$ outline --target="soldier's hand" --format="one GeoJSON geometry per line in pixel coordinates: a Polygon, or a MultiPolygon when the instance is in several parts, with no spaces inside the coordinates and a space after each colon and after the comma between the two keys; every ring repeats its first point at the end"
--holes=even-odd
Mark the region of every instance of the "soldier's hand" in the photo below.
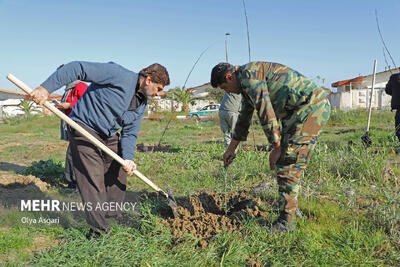
{"type": "Polygon", "coordinates": [[[224,166],[226,168],[232,163],[236,155],[235,154],[235,153],[229,150],[227,150],[224,154],[223,156],[224,166]]]}
{"type": "Polygon", "coordinates": [[[236,152],[237,152],[240,141],[233,138],[227,148],[226,151],[223,156],[224,166],[226,168],[231,164],[236,156],[236,152]]]}
{"type": "Polygon", "coordinates": [[[31,96],[32,100],[38,104],[41,105],[43,105],[46,101],[48,99],[49,93],[44,87],[40,86],[36,88],[36,89],[32,91],[31,96]]]}
{"type": "Polygon", "coordinates": [[[279,146],[280,147],[275,147],[271,150],[269,158],[270,165],[270,169],[273,170],[275,170],[276,163],[279,159],[281,154],[281,147],[279,146]]]}
{"type": "Polygon", "coordinates": [[[136,163],[135,165],[134,161],[130,160],[125,160],[125,165],[123,167],[124,171],[127,172],[128,175],[133,175],[133,174],[136,169],[136,163]]]}
{"type": "Polygon", "coordinates": [[[63,102],[56,104],[55,107],[60,110],[66,110],[71,108],[71,104],[66,102],[63,102]]]}

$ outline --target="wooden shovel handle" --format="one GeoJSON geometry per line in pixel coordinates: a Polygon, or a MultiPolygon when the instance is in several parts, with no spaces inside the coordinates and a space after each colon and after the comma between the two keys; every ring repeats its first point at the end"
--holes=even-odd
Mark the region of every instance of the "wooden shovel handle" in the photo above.
{"type": "MultiPolygon", "coordinates": [[[[53,105],[49,102],[47,100],[44,104],[44,106],[69,125],[89,140],[93,144],[115,160],[123,166],[125,166],[125,161],[117,154],[102,143],[83,128],[78,124],[67,116],[53,105]]],[[[32,93],[32,89],[24,83],[17,78],[11,74],[8,74],[6,78],[16,85],[29,95],[32,93]]],[[[144,182],[158,192],[161,191],[165,195],[167,194],[162,190],[139,171],[135,170],[134,174],[138,177],[144,182]]]]}

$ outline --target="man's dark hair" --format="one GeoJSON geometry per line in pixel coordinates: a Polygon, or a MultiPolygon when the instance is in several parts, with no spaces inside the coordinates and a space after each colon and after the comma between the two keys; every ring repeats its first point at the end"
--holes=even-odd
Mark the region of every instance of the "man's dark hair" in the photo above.
{"type": "Polygon", "coordinates": [[[152,78],[152,82],[162,84],[165,86],[170,84],[169,74],[168,73],[167,69],[163,66],[157,63],[155,63],[143,69],[139,72],[139,75],[145,77],[149,76],[152,78]]]}
{"type": "Polygon", "coordinates": [[[226,82],[226,77],[225,77],[227,73],[235,71],[234,70],[234,66],[228,63],[227,63],[223,62],[225,63],[220,63],[215,66],[212,70],[211,75],[211,84],[213,87],[217,87],[221,84],[226,82]]]}

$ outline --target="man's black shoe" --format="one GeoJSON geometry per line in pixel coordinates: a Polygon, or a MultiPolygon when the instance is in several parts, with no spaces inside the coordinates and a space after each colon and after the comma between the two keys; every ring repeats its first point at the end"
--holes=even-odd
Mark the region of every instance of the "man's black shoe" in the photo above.
{"type": "Polygon", "coordinates": [[[68,186],[65,188],[67,191],[74,192],[76,189],[77,188],[76,183],[72,182],[68,182],[68,186]]]}
{"type": "Polygon", "coordinates": [[[99,238],[101,235],[101,233],[92,229],[90,229],[88,233],[87,232],[86,237],[88,240],[95,239],[99,238]]]}

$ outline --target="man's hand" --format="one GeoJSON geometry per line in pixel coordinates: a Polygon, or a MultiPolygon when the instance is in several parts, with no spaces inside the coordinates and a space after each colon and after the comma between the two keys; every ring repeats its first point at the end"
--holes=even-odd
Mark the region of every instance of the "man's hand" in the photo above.
{"type": "Polygon", "coordinates": [[[277,146],[273,146],[275,147],[271,150],[269,158],[270,166],[270,170],[275,170],[276,164],[276,163],[279,159],[281,155],[281,148],[280,144],[277,146]]]}
{"type": "Polygon", "coordinates": [[[50,94],[49,93],[44,87],[40,86],[38,87],[32,91],[31,96],[32,100],[36,102],[37,104],[42,105],[46,102],[47,99],[50,94]]]}
{"type": "Polygon", "coordinates": [[[125,160],[125,165],[123,167],[124,171],[127,172],[128,175],[133,175],[133,174],[136,169],[136,163],[135,165],[134,161],[130,160],[125,160]]]}
{"type": "Polygon", "coordinates": [[[60,110],[66,110],[71,108],[71,104],[66,102],[62,102],[60,103],[55,105],[56,108],[60,110]]]}
{"type": "Polygon", "coordinates": [[[236,156],[234,152],[227,150],[224,154],[223,156],[224,166],[226,169],[233,161],[233,160],[235,157],[236,156]]]}
{"type": "Polygon", "coordinates": [[[224,166],[226,169],[233,161],[233,160],[236,156],[237,149],[240,142],[240,141],[233,139],[232,139],[226,151],[223,156],[224,166]]]}

